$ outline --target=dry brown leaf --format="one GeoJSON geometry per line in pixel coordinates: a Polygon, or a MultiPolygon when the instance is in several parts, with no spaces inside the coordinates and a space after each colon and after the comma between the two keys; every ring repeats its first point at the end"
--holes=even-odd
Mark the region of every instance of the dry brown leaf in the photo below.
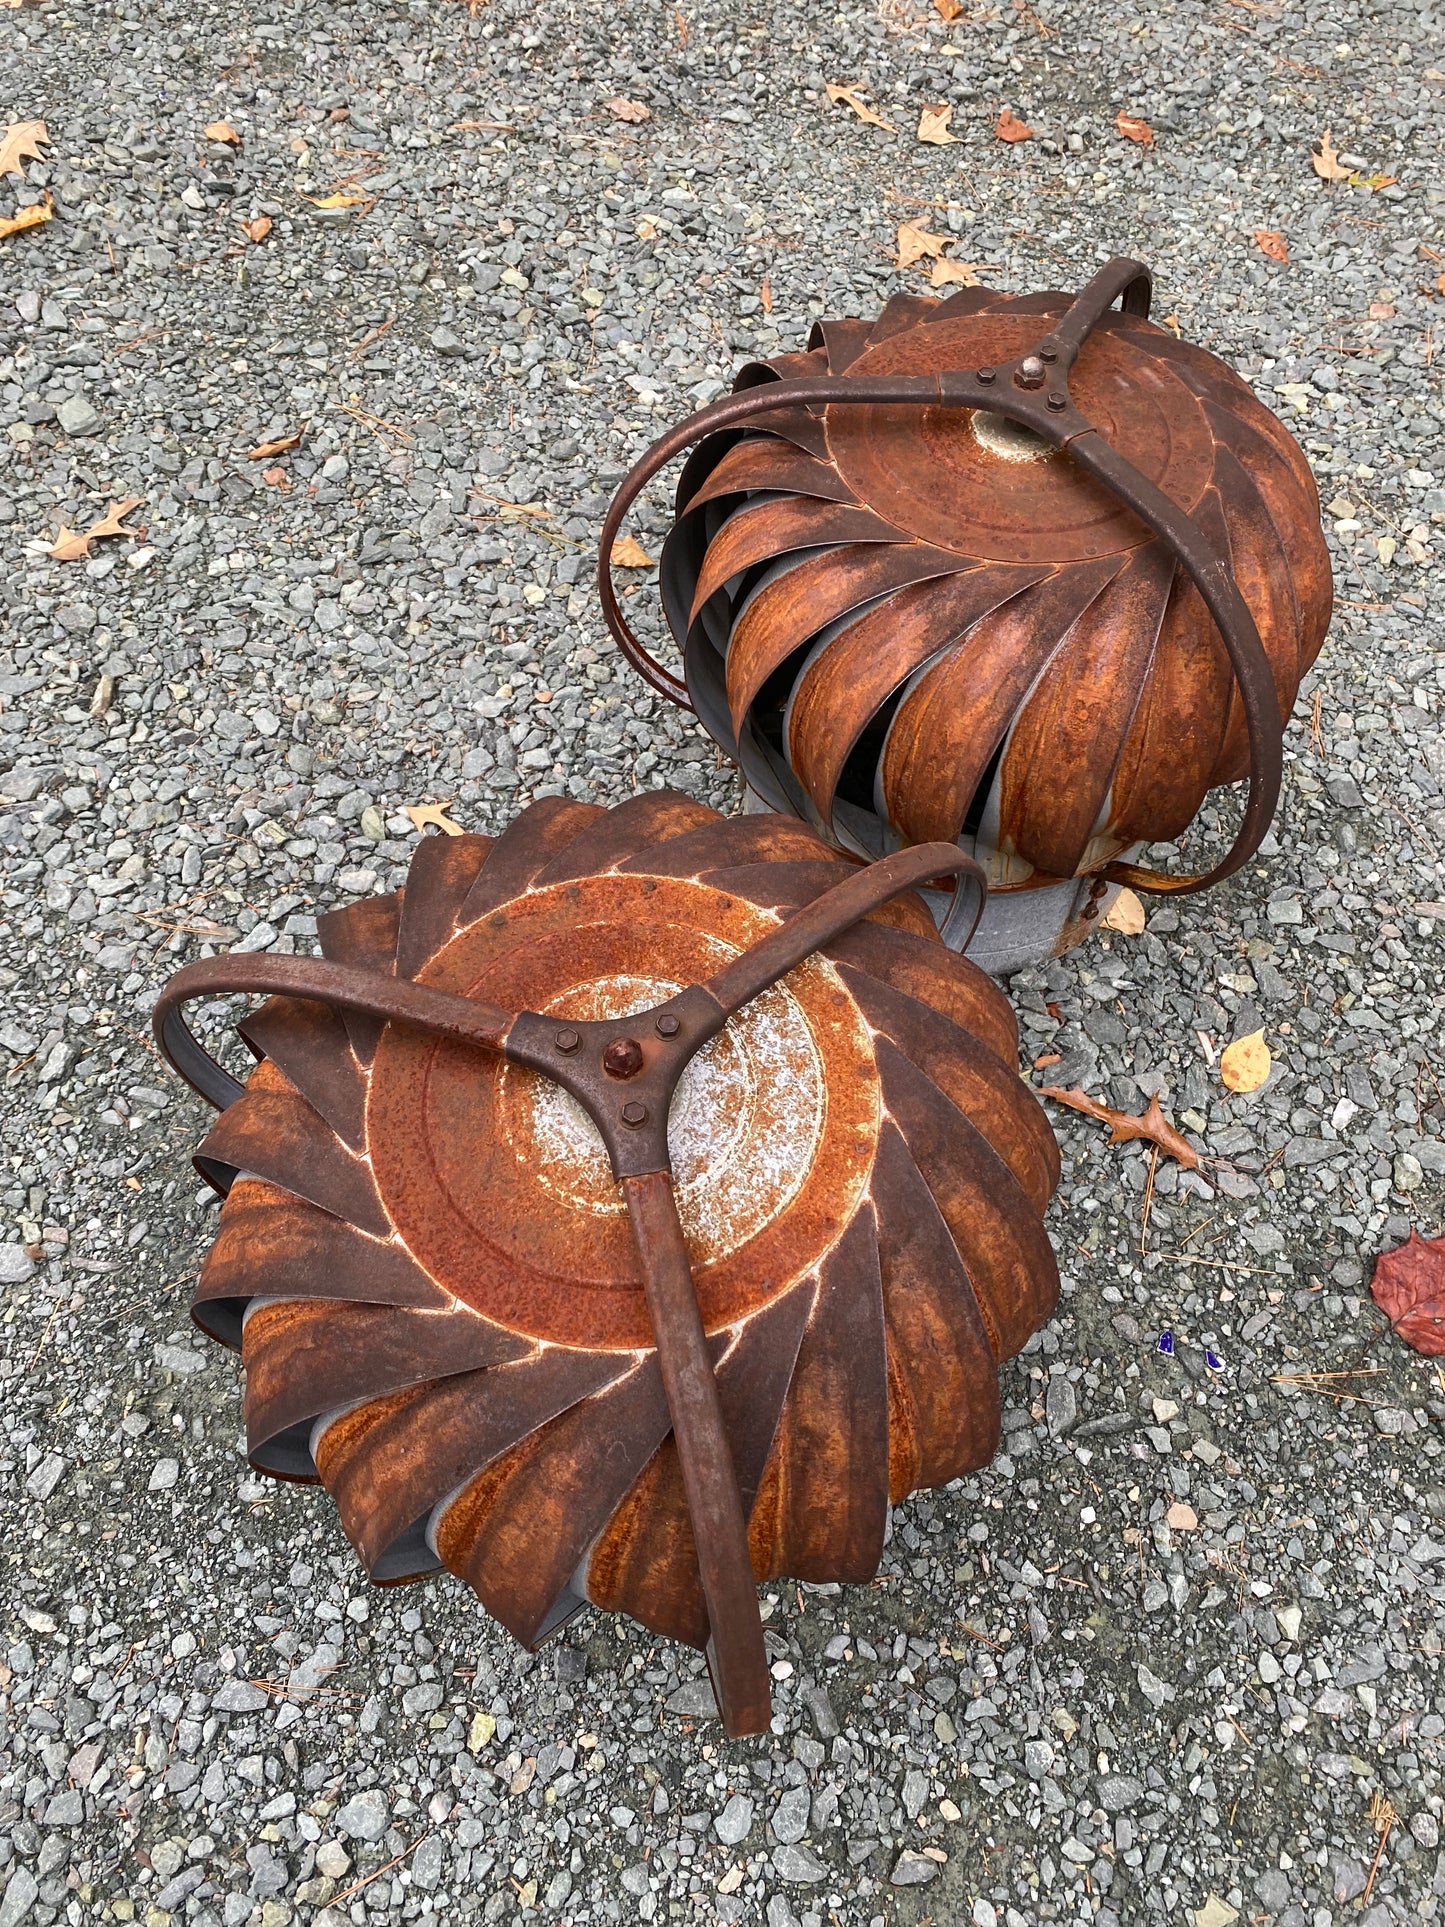
{"type": "Polygon", "coordinates": [[[1350,176],[1351,170],[1340,164],[1337,150],[1332,146],[1331,131],[1328,127],[1323,133],[1316,148],[1311,153],[1311,163],[1314,171],[1319,178],[1326,181],[1347,180],[1350,176]]]}
{"type": "Polygon", "coordinates": [[[1220,1057],[1220,1075],[1226,1087],[1233,1093],[1247,1094],[1257,1090],[1268,1080],[1272,1066],[1271,1054],[1264,1040],[1264,1033],[1261,1029],[1236,1040],[1225,1048],[1220,1057]]]}
{"type": "Polygon", "coordinates": [[[920,143],[938,145],[955,144],[958,138],[949,132],[953,112],[952,105],[947,102],[934,105],[925,105],[921,111],[916,138],[920,143]]]}
{"type": "Polygon", "coordinates": [[[960,18],[964,10],[960,0],[933,0],[934,9],[942,20],[946,23],[951,23],[960,18]]]}
{"type": "Polygon", "coordinates": [[[611,551],[611,565],[615,567],[637,569],[651,568],[656,565],[633,535],[626,535],[615,541],[611,551]]]}
{"type": "Polygon", "coordinates": [[[277,455],[292,451],[300,445],[309,424],[304,422],[299,429],[290,435],[273,439],[258,445],[248,452],[246,458],[251,461],[269,460],[277,455]]]}
{"type": "Polygon", "coordinates": [[[1148,146],[1155,142],[1155,133],[1152,127],[1141,117],[1130,114],[1121,109],[1117,114],[1115,124],[1118,134],[1136,144],[1148,146]]]}
{"type": "Polygon", "coordinates": [[[48,224],[54,217],[54,204],[52,195],[47,189],[43,202],[21,209],[13,216],[0,219],[0,241],[15,235],[48,224]]]}
{"type": "Polygon", "coordinates": [[[856,89],[837,83],[826,83],[826,89],[829,101],[834,104],[843,103],[862,121],[890,132],[896,131],[893,125],[867,105],[860,97],[856,89]]]}
{"type": "Polygon", "coordinates": [[[24,179],[26,162],[30,160],[44,160],[40,147],[51,144],[46,122],[37,119],[10,124],[0,138],[0,178],[14,173],[24,179]]]}
{"type": "Polygon", "coordinates": [[[997,139],[1010,143],[1017,143],[1033,138],[1033,129],[1013,114],[1011,108],[1005,108],[999,116],[995,124],[994,133],[997,139]]]}
{"type": "Polygon", "coordinates": [[[1111,1130],[1111,1144],[1140,1139],[1151,1142],[1186,1169],[1199,1169],[1200,1158],[1187,1141],[1172,1125],[1162,1111],[1157,1095],[1152,1097],[1145,1113],[1137,1116],[1105,1106],[1077,1087],[1067,1091],[1057,1087],[1043,1087],[1042,1095],[1109,1126],[1111,1130]]]}
{"type": "Polygon", "coordinates": [[[137,531],[125,526],[125,518],[141,505],[144,499],[136,497],[112,504],[103,518],[83,532],[67,528],[61,528],[54,543],[46,552],[51,558],[61,561],[88,560],[91,545],[95,540],[111,537],[136,537],[137,531]]]}
{"type": "Polygon", "coordinates": [[[222,120],[211,123],[204,128],[203,132],[206,139],[216,143],[239,147],[242,143],[242,135],[228,122],[222,120]]]}
{"type": "Polygon", "coordinates": [[[905,268],[926,257],[940,257],[954,237],[934,234],[913,223],[902,223],[897,230],[898,264],[900,268],[905,268]]]}
{"type": "Polygon", "coordinates": [[[771,314],[773,307],[773,298],[769,274],[764,274],[760,289],[760,303],[765,314],[771,314]]]}
{"type": "Polygon", "coordinates": [[[264,215],[259,215],[251,220],[240,223],[242,230],[253,244],[259,244],[265,240],[272,230],[273,224],[271,217],[264,215]]]}
{"type": "Polygon", "coordinates": [[[971,287],[980,285],[979,277],[984,264],[966,263],[937,257],[934,261],[930,277],[930,285],[935,288],[957,285],[971,287]]]}
{"type": "Polygon", "coordinates": [[[1122,934],[1137,935],[1144,931],[1146,924],[1146,915],[1143,903],[1137,893],[1126,887],[1121,887],[1101,919],[1102,927],[1122,934]]]}
{"type": "Polygon", "coordinates": [[[631,124],[643,124],[651,119],[651,111],[645,104],[620,96],[608,100],[603,103],[606,109],[613,118],[631,124]]]}
{"type": "Polygon", "coordinates": [[[449,836],[456,836],[464,834],[462,827],[454,822],[446,813],[450,806],[449,802],[404,807],[403,811],[418,832],[425,832],[430,826],[449,836]]]}
{"type": "Polygon", "coordinates": [[[1288,243],[1283,232],[1261,229],[1254,231],[1253,239],[1261,251],[1268,257],[1278,262],[1287,264],[1290,258],[1288,243]]]}

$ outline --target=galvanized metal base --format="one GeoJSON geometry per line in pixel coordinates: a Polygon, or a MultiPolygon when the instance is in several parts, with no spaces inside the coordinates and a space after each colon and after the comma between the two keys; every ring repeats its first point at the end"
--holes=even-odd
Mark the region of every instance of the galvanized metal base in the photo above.
{"type": "MultiPolygon", "coordinates": [[[[1118,893],[1119,886],[1108,884],[1101,896],[1095,896],[1095,879],[1086,876],[1036,888],[991,891],[971,940],[963,947],[963,954],[993,977],[1005,977],[1078,946],[1099,928],[1099,921],[1118,893]]],[[[942,931],[951,900],[941,892],[919,891],[942,931]]],[[[777,814],[750,786],[745,787],[745,814],[777,814]]],[[[1134,861],[1138,848],[1126,852],[1126,860],[1134,861]]]]}

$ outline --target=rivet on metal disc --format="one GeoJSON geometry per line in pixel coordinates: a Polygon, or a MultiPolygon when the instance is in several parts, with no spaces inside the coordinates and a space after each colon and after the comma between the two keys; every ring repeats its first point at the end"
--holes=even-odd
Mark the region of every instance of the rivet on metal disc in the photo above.
{"type": "Polygon", "coordinates": [[[648,1116],[647,1107],[640,1102],[632,1101],[622,1107],[621,1116],[624,1123],[632,1127],[637,1127],[646,1123],[648,1116]]]}
{"type": "Polygon", "coordinates": [[[564,1054],[572,1054],[580,1047],[580,1035],[575,1029],[565,1028],[558,1031],[554,1040],[557,1050],[564,1054]]]}
{"type": "Polygon", "coordinates": [[[680,1023],[675,1015],[663,1014],[656,1019],[655,1027],[658,1035],[667,1038],[676,1036],[680,1028],[680,1023]]]}
{"type": "Polygon", "coordinates": [[[643,1069],[644,1055],[640,1044],[634,1038],[619,1038],[608,1044],[603,1054],[602,1065],[607,1075],[620,1080],[628,1079],[635,1076],[643,1069]]]}

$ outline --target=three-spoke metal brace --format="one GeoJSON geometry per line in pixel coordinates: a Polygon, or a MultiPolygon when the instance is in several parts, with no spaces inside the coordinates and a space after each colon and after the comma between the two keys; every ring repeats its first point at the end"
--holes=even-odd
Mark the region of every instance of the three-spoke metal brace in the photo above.
{"type": "Polygon", "coordinates": [[[1207,873],[1174,874],[1116,861],[1101,871],[1106,880],[1159,893],[1188,894],[1211,886],[1238,871],[1257,851],[1277,808],[1283,769],[1282,720],[1271,666],[1255,622],[1226,559],[1200,525],[1103,436],[1072,400],[1068,378],[1084,343],[1118,300],[1125,313],[1148,318],[1153,278],[1145,263],[1119,256],[1103,267],[1034,346],[1011,362],[917,376],[842,375],[774,380],[721,399],[678,424],[646,450],[617,491],[600,532],[598,591],[610,632],[631,664],[654,689],[690,709],[688,685],[652,657],[628,624],[618,601],[611,565],[612,548],[626,513],[646,483],[679,454],[707,436],[801,408],[817,413],[833,406],[945,406],[990,412],[1026,427],[1086,471],[1145,524],[1195,584],[1225,645],[1240,693],[1250,748],[1249,789],[1242,818],[1231,849],[1207,873]]]}
{"type": "Polygon", "coordinates": [[[948,876],[981,912],[987,886],[981,869],[954,846],[938,843],[912,847],[860,869],[793,914],[713,976],[644,1012],[621,1018],[584,1021],[529,1012],[513,1013],[380,971],[312,959],[255,954],[210,958],[185,966],[170,979],[154,1009],[154,1029],[160,1051],[185,1080],[220,1110],[245,1093],[189,1030],[185,1010],[193,1000],[238,992],[303,998],[407,1027],[497,1056],[545,1075],[575,1098],[596,1125],[625,1198],[681,1467],[709,1624],[708,1661],[724,1726],[733,1738],[764,1732],[772,1721],[769,1677],[745,1517],[670,1173],[667,1127],[672,1098],[690,1061],[739,1010],[798,964],[898,894],[948,876]]]}

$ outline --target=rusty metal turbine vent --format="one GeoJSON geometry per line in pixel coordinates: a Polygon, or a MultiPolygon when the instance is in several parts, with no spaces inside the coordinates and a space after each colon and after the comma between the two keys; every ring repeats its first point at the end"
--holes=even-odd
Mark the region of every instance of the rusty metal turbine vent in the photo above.
{"type": "Polygon", "coordinates": [[[1333,593],[1315,486],[1299,445],[1226,364],[1147,321],[1151,278],[1140,262],[1112,261],[1078,297],[1053,292],[1019,299],[972,287],[947,299],[895,296],[876,320],[821,321],[808,350],[745,368],[734,393],[664,435],[623,484],[603,532],[602,597],[615,637],[652,686],[692,706],[765,803],[805,819],[836,844],[871,855],[915,841],[958,841],[977,856],[994,890],[1037,887],[1091,872],[1147,889],[1189,890],[1231,874],[1257,849],[1278,800],[1282,723],[1326,632],[1333,593]],[[607,559],[626,508],[646,479],[692,443],[660,569],[665,613],[684,657],[685,683],[647,656],[618,608],[607,559]],[[1162,875],[1118,860],[1135,846],[1179,838],[1210,789],[1249,774],[1250,796],[1234,849],[1206,876],[1162,875]]]}
{"type": "Polygon", "coordinates": [[[248,1453],[263,1472],[325,1484],[372,1579],[397,1582],[449,1567],[520,1640],[534,1646],[588,1601],[706,1650],[729,1731],[765,1730],[771,1702],[754,1579],[867,1580],[878,1567],[888,1503],[986,1462],[999,1437],[997,1369],[1052,1312],[1058,1275],[1040,1217],[1059,1175],[1053,1133],[1016,1074],[1016,1027],[1002,994],[941,942],[912,885],[946,875],[977,895],[979,872],[958,850],[933,845],[860,869],[781,817],[724,818],[680,795],[656,791],[610,810],[558,800],[535,803],[499,837],[432,838],[418,849],[405,889],[322,917],[322,959],[252,956],[206,959],[177,973],[156,1008],[157,1037],[172,1064],[221,1111],[196,1160],[227,1201],[192,1304],[200,1328],[242,1352],[248,1453]],[[259,1061],[244,1088],[208,1056],[184,1023],[186,1002],[235,990],[275,993],[239,1027],[259,1061]]]}

